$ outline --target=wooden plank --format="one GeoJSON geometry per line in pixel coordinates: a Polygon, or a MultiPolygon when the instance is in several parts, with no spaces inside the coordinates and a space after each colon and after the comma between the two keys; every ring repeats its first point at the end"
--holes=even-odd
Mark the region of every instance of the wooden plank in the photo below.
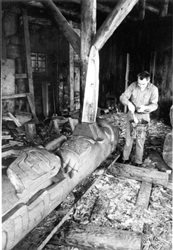
{"type": "Polygon", "coordinates": [[[18,150],[10,149],[12,150],[5,151],[1,153],[1,157],[4,158],[9,157],[13,155],[17,157],[18,157],[21,151],[22,150],[18,150]]]}
{"type": "Polygon", "coordinates": [[[13,116],[13,113],[12,115],[9,111],[8,114],[12,120],[13,120],[17,127],[18,127],[22,126],[18,119],[17,118],[13,116]]]}
{"type": "Polygon", "coordinates": [[[126,17],[133,8],[138,1],[139,0],[123,0],[119,1],[113,10],[108,16],[97,32],[92,42],[92,46],[93,45],[99,50],[100,50],[113,33],[121,23],[126,17]]]}
{"type": "Polygon", "coordinates": [[[36,116],[35,106],[33,102],[33,100],[31,94],[27,94],[27,98],[31,109],[32,114],[36,121],[38,121],[38,118],[36,116]]]}
{"type": "Polygon", "coordinates": [[[0,98],[4,99],[8,99],[19,98],[26,97],[28,93],[22,93],[18,94],[6,95],[5,95],[0,98]]]}
{"type": "Polygon", "coordinates": [[[70,226],[66,227],[64,236],[62,238],[61,236],[59,240],[51,241],[58,245],[63,245],[61,244],[68,246],[79,247],[83,249],[87,249],[89,250],[94,249],[98,249],[127,250],[140,250],[141,248],[141,244],[142,240],[141,233],[127,231],[123,230],[119,230],[109,227],[102,226],[102,227],[93,224],[83,225],[79,225],[75,223],[70,226]]]}
{"type": "Polygon", "coordinates": [[[109,173],[117,177],[118,176],[122,176],[130,179],[134,179],[140,181],[145,181],[150,183],[157,184],[165,186],[169,185],[168,184],[169,175],[167,173],[156,171],[158,170],[149,169],[140,167],[136,167],[131,165],[118,163],[115,163],[114,166],[109,169],[109,173]]]}
{"type": "Polygon", "coordinates": [[[147,182],[143,181],[141,185],[140,190],[138,195],[136,204],[137,206],[141,206],[143,209],[147,209],[149,204],[150,197],[152,186],[152,184],[147,182]]]}
{"type": "Polygon", "coordinates": [[[32,74],[32,66],[31,59],[30,42],[30,38],[29,31],[28,20],[26,8],[22,10],[23,14],[24,32],[25,44],[26,54],[27,70],[28,80],[30,96],[30,101],[32,102],[32,106],[30,102],[31,111],[35,118],[36,115],[35,105],[34,96],[34,90],[32,74]]]}
{"type": "MultiPolygon", "coordinates": [[[[141,207],[141,214],[147,209],[149,204],[151,191],[152,189],[152,184],[147,182],[143,181],[141,185],[139,193],[137,199],[136,205],[137,207],[141,207]]],[[[142,222],[138,224],[138,228],[136,228],[137,231],[142,233],[143,231],[144,221],[142,221],[142,222]]]]}
{"type": "Polygon", "coordinates": [[[85,88],[84,101],[82,115],[82,122],[89,123],[94,123],[96,120],[97,110],[98,104],[99,84],[99,57],[98,50],[94,47],[96,46],[92,46],[90,53],[89,58],[88,68],[86,78],[86,84],[85,88]]]}
{"type": "Polygon", "coordinates": [[[86,83],[86,78],[88,67],[89,54],[91,46],[91,42],[96,32],[96,0],[83,0],[81,3],[81,50],[80,54],[81,60],[80,84],[81,94],[81,108],[83,105],[83,100],[86,83]]]}
{"type": "Polygon", "coordinates": [[[78,55],[80,55],[80,39],[78,35],[76,33],[72,28],[66,19],[62,14],[58,8],[53,2],[52,0],[45,0],[47,1],[43,1],[42,3],[46,9],[50,11],[52,14],[55,20],[58,24],[59,27],[62,31],[64,35],[68,41],[72,46],[78,55]]]}

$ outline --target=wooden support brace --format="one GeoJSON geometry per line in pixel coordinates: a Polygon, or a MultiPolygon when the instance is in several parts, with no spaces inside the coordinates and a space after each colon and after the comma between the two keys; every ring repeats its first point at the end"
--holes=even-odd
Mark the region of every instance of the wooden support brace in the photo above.
{"type": "Polygon", "coordinates": [[[126,17],[133,8],[138,1],[139,0],[120,0],[113,10],[108,16],[102,25],[97,32],[92,42],[92,46],[93,45],[99,50],[100,50],[113,33],[121,23],[126,17]]]}
{"type": "Polygon", "coordinates": [[[57,6],[54,4],[52,0],[47,0],[42,2],[46,9],[47,9],[52,13],[55,20],[58,24],[58,25],[62,31],[64,35],[68,41],[74,49],[79,56],[80,56],[80,39],[78,35],[75,32],[66,19],[61,13],[57,6]]]}

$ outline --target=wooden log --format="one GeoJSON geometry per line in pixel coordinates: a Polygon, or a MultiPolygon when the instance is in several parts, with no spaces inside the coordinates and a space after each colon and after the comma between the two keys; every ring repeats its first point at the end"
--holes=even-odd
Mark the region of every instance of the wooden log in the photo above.
{"type": "Polygon", "coordinates": [[[131,165],[118,163],[115,163],[108,172],[113,175],[116,176],[120,176],[125,177],[130,179],[134,179],[140,181],[145,181],[150,183],[162,185],[166,187],[168,184],[169,175],[166,173],[140,167],[136,167],[131,165]]]}
{"type": "Polygon", "coordinates": [[[107,227],[99,227],[99,226],[90,224],[86,226],[74,224],[74,225],[67,227],[66,228],[64,237],[60,237],[59,244],[64,244],[69,246],[84,247],[84,249],[109,249],[120,250],[118,249],[127,250],[140,250],[141,248],[141,244],[142,238],[140,233],[133,232],[120,230],[115,229],[107,227]]]}
{"type": "MultiPolygon", "coordinates": [[[[63,143],[63,147],[59,148],[59,153],[61,153],[62,161],[59,166],[75,168],[77,169],[72,177],[68,176],[59,182],[54,183],[46,188],[40,189],[38,185],[43,183],[36,179],[33,179],[34,185],[32,189],[32,183],[31,178],[27,183],[26,171],[22,171],[24,179],[24,185],[28,183],[29,191],[26,198],[24,196],[17,200],[16,193],[13,193],[8,203],[8,208],[3,213],[2,224],[3,246],[2,250],[10,250],[28,233],[51,212],[61,203],[74,188],[78,184],[92,173],[116,148],[118,141],[118,134],[117,129],[111,132],[103,128],[106,137],[105,137],[104,141],[99,142],[91,139],[78,136],[71,137],[67,142],[63,143]],[[29,196],[32,196],[31,191],[31,187],[33,192],[35,192],[34,196],[28,201],[29,196]],[[11,203],[11,201],[14,196],[16,201],[11,203]]],[[[30,158],[27,158],[30,162],[24,161],[25,157],[24,156],[22,164],[17,164],[19,168],[32,168],[30,158]]],[[[42,157],[40,157],[40,160],[32,161],[37,165],[41,164],[39,168],[42,167],[42,157]]],[[[31,154],[33,159],[35,155],[31,154]]],[[[33,171],[38,169],[34,167],[33,171]]],[[[48,174],[46,170],[44,175],[48,174]]],[[[22,177],[21,173],[19,177],[22,177]]],[[[10,192],[9,188],[7,192],[10,192]]]]}
{"type": "Polygon", "coordinates": [[[121,23],[126,17],[133,8],[138,1],[139,0],[121,0],[123,1],[119,1],[113,10],[108,16],[102,25],[97,32],[92,42],[92,46],[93,45],[99,50],[100,50],[113,33],[121,23]]]}
{"type": "Polygon", "coordinates": [[[96,46],[92,46],[89,57],[88,68],[86,78],[86,84],[85,88],[84,101],[82,115],[82,122],[85,123],[94,123],[96,120],[98,103],[99,85],[99,57],[98,50],[94,47],[96,46]]]}
{"type": "Polygon", "coordinates": [[[58,24],[58,25],[62,31],[64,35],[76,52],[80,57],[80,39],[78,35],[74,31],[68,22],[53,2],[52,0],[45,0],[47,1],[43,1],[42,3],[46,9],[47,9],[52,13],[55,20],[58,24]]]}
{"type": "Polygon", "coordinates": [[[80,49],[81,65],[80,80],[81,108],[83,105],[83,99],[85,87],[87,83],[86,77],[87,77],[88,66],[89,54],[91,46],[91,42],[96,32],[96,0],[83,0],[81,3],[81,51],[80,49]]]}

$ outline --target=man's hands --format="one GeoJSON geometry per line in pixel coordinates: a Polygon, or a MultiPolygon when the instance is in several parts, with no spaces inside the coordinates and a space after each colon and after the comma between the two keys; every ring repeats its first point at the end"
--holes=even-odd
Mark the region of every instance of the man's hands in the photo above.
{"type": "Polygon", "coordinates": [[[141,105],[137,110],[138,113],[145,113],[149,112],[148,107],[144,105],[141,105]]]}
{"type": "Polygon", "coordinates": [[[132,114],[135,112],[135,107],[129,100],[128,105],[129,112],[130,110],[132,114]]]}

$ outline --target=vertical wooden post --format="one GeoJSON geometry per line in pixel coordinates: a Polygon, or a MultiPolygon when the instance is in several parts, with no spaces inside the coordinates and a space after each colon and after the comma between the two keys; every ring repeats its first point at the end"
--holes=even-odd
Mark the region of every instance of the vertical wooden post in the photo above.
{"type": "MultiPolygon", "coordinates": [[[[128,86],[129,76],[129,71],[130,57],[129,53],[127,53],[126,63],[126,67],[125,82],[125,90],[126,90],[128,86]]],[[[125,104],[124,109],[124,113],[128,112],[127,111],[127,107],[125,104]]]]}
{"type": "Polygon", "coordinates": [[[89,53],[91,46],[91,42],[96,32],[96,0],[81,0],[81,49],[80,53],[81,61],[81,67],[80,86],[80,104],[81,108],[83,105],[82,101],[83,103],[84,92],[86,81],[86,76],[88,64],[89,53]]]}
{"type": "MultiPolygon", "coordinates": [[[[70,111],[73,111],[74,109],[74,51],[71,45],[69,43],[69,74],[70,90],[70,111]]],[[[72,26],[72,21],[71,24],[72,26]]]]}
{"type": "Polygon", "coordinates": [[[24,8],[23,10],[23,15],[24,31],[25,45],[26,53],[27,69],[28,80],[30,96],[30,100],[31,100],[33,105],[32,106],[32,110],[31,110],[34,117],[36,118],[35,102],[34,99],[34,89],[33,85],[32,70],[31,58],[30,43],[30,39],[29,32],[28,21],[27,12],[24,8]]]}
{"type": "Polygon", "coordinates": [[[150,73],[152,73],[152,77],[151,81],[154,85],[155,70],[156,58],[156,51],[152,53],[151,56],[150,69],[150,73]]]}

